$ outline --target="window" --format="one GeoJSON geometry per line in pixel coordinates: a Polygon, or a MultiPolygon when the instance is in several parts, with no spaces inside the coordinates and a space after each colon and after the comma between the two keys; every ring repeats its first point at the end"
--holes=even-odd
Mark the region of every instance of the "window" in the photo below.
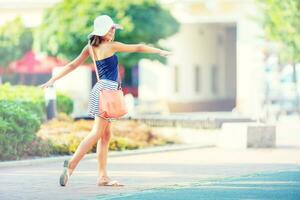
{"type": "Polygon", "coordinates": [[[197,65],[196,65],[194,69],[194,78],[195,76],[194,83],[195,83],[194,88],[196,93],[199,93],[201,90],[202,85],[201,84],[202,76],[201,67],[197,65]]]}
{"type": "Polygon", "coordinates": [[[213,94],[217,94],[218,92],[218,69],[214,64],[211,69],[211,90],[213,94]]]}

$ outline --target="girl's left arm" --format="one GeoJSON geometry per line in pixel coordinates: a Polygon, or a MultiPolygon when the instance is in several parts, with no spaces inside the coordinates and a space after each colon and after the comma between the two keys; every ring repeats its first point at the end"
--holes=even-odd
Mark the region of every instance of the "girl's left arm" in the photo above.
{"type": "Polygon", "coordinates": [[[113,42],[112,45],[113,51],[116,52],[136,52],[149,53],[158,54],[162,56],[166,56],[171,54],[171,52],[163,50],[153,47],[143,44],[126,44],[119,42],[113,42]]]}

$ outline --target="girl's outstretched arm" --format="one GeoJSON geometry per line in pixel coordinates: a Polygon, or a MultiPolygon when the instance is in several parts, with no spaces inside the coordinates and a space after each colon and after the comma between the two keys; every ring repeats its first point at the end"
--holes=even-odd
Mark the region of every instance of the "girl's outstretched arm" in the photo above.
{"type": "Polygon", "coordinates": [[[72,61],[66,65],[64,67],[62,71],[58,74],[50,79],[50,80],[43,84],[38,87],[45,88],[49,86],[53,85],[54,82],[59,79],[66,75],[72,71],[85,61],[89,55],[89,51],[88,46],[85,46],[79,56],[72,61]]]}
{"type": "Polygon", "coordinates": [[[171,54],[171,52],[163,50],[153,47],[143,44],[126,44],[119,42],[114,42],[112,43],[112,47],[115,53],[116,52],[136,52],[149,53],[158,54],[162,56],[166,56],[171,54]]]}

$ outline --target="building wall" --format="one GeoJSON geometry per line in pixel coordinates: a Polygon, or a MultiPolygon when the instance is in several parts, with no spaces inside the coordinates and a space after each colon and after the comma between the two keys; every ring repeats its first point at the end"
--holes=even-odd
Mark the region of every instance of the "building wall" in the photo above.
{"type": "Polygon", "coordinates": [[[227,79],[232,79],[231,75],[234,74],[236,66],[235,63],[235,48],[230,46],[235,46],[235,34],[228,31],[232,25],[216,24],[202,24],[194,23],[192,24],[181,24],[181,28],[179,32],[168,40],[167,39],[168,47],[172,48],[173,55],[168,60],[168,64],[172,69],[172,80],[173,86],[172,90],[173,92],[170,101],[190,101],[211,100],[222,99],[235,96],[235,91],[228,91],[228,88],[234,88],[232,80],[227,83],[227,79]]]}
{"type": "Polygon", "coordinates": [[[138,86],[139,100],[142,101],[153,101],[168,100],[170,93],[170,89],[172,86],[172,84],[170,80],[171,77],[169,75],[171,71],[171,69],[157,61],[153,61],[145,59],[142,59],[139,63],[139,88],[138,86]]]}
{"type": "MultiPolygon", "coordinates": [[[[260,27],[252,20],[245,16],[239,20],[238,28],[237,45],[237,110],[245,114],[250,115],[253,117],[258,117],[261,111],[263,95],[263,55],[262,51],[263,47],[263,42],[259,37],[261,33],[260,27]]],[[[250,7],[248,10],[254,9],[250,7]]]]}
{"type": "Polygon", "coordinates": [[[171,85],[169,99],[171,103],[171,109],[176,108],[174,111],[198,111],[205,110],[212,111],[229,110],[236,108],[235,110],[243,114],[254,117],[258,115],[261,109],[262,91],[262,68],[263,62],[261,50],[263,46],[259,37],[262,32],[257,22],[250,18],[259,15],[253,0],[215,0],[213,1],[166,1],[165,6],[169,8],[174,16],[181,24],[181,30],[175,35],[160,43],[172,50],[173,54],[168,60],[167,66],[172,69],[172,72],[165,76],[170,76],[171,85]],[[199,72],[195,68],[196,65],[200,66],[200,79],[197,84],[200,84],[200,92],[195,92],[195,72],[199,72]],[[213,65],[217,67],[217,76],[214,82],[212,77],[213,69],[213,65]]]}
{"type": "Polygon", "coordinates": [[[237,85],[236,76],[236,68],[237,64],[236,59],[236,41],[237,30],[236,26],[232,26],[234,27],[227,27],[225,30],[226,37],[225,37],[224,41],[225,61],[225,74],[224,74],[226,78],[225,83],[225,90],[227,95],[226,96],[231,99],[235,99],[236,97],[236,83],[237,85]]]}
{"type": "MultiPolygon", "coordinates": [[[[90,92],[92,87],[91,75],[91,71],[88,67],[84,67],[80,66],[70,73],[61,79],[57,80],[54,85],[56,90],[60,91],[72,98],[72,99],[74,103],[74,109],[72,115],[74,117],[86,116],[87,114],[88,103],[89,95],[90,92]]],[[[56,67],[53,71],[53,75],[58,74],[64,68],[60,67],[56,67]]]]}
{"type": "Polygon", "coordinates": [[[171,51],[173,55],[168,58],[167,67],[162,66],[154,62],[140,62],[141,71],[140,80],[140,100],[151,100],[147,97],[156,97],[156,99],[167,99],[170,104],[170,111],[178,112],[181,111],[200,111],[204,110],[208,111],[231,110],[235,106],[236,88],[236,28],[235,24],[229,23],[182,23],[179,32],[165,41],[164,42],[171,51]],[[148,76],[156,76],[156,84],[164,86],[159,89],[154,89],[150,81],[146,82],[148,76]],[[163,89],[165,96],[159,95],[159,91],[163,89]],[[167,71],[164,68],[168,69],[167,73],[162,73],[167,71]],[[150,69],[154,72],[151,72],[146,69],[150,69]]]}

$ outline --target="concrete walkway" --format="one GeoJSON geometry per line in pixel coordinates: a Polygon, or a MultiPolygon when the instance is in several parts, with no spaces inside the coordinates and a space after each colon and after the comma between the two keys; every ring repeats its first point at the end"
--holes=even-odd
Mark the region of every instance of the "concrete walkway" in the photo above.
{"type": "Polygon", "coordinates": [[[0,199],[6,200],[15,199],[53,199],[57,200],[62,199],[92,199],[104,197],[108,195],[115,195],[159,187],[184,185],[188,185],[195,182],[249,174],[299,168],[300,164],[300,143],[296,142],[300,138],[296,132],[297,129],[293,128],[290,132],[291,139],[283,135],[287,129],[286,126],[279,127],[279,136],[278,148],[270,149],[248,149],[244,150],[224,149],[214,147],[206,148],[190,149],[179,151],[160,152],[135,155],[130,155],[119,157],[111,157],[109,160],[109,171],[111,177],[127,185],[121,188],[99,187],[96,185],[97,173],[97,161],[94,157],[82,160],[71,178],[67,187],[60,187],[58,181],[62,168],[62,162],[54,161],[50,163],[40,163],[34,166],[25,166],[5,168],[0,168],[0,199]]]}
{"type": "Polygon", "coordinates": [[[256,150],[245,150],[241,151],[227,150],[215,148],[206,148],[190,150],[127,156],[110,158],[109,163],[109,170],[112,177],[127,185],[122,188],[108,188],[96,186],[96,179],[97,175],[96,166],[96,159],[88,159],[81,162],[71,178],[68,187],[60,187],[58,183],[58,178],[61,172],[61,167],[62,163],[41,164],[37,166],[17,167],[8,169],[4,168],[0,171],[0,200],[19,199],[81,199],[85,197],[93,197],[101,195],[115,194],[162,186],[173,185],[183,185],[202,180],[215,179],[225,177],[236,176],[260,172],[283,170],[299,167],[299,163],[300,148],[291,148],[256,150]]]}

